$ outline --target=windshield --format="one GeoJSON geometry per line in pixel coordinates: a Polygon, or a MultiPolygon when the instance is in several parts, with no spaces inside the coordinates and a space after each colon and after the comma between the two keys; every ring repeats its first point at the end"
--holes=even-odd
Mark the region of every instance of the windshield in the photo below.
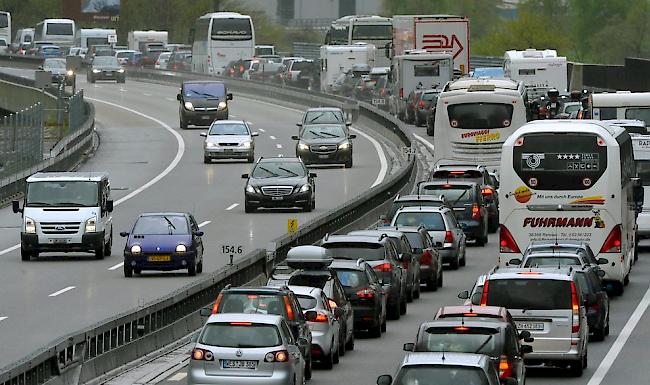
{"type": "Polygon", "coordinates": [[[440,77],[440,61],[435,61],[437,62],[421,64],[417,64],[413,66],[414,70],[414,77],[440,77]]]}
{"type": "Polygon", "coordinates": [[[95,207],[99,206],[98,202],[99,196],[99,182],[81,181],[45,181],[41,182],[34,182],[28,183],[27,188],[26,205],[31,207],[36,206],[60,206],[95,207]]]}
{"type": "Polygon", "coordinates": [[[7,13],[0,13],[0,28],[4,28],[8,27],[9,23],[9,18],[7,13]]]}
{"type": "Polygon", "coordinates": [[[637,160],[635,161],[637,173],[637,177],[641,178],[641,181],[644,186],[650,186],[650,160],[637,160]]]}
{"type": "Polygon", "coordinates": [[[493,328],[475,327],[462,327],[430,327],[423,332],[420,336],[415,346],[415,352],[454,352],[477,353],[485,354],[490,356],[499,355],[498,337],[494,336],[498,333],[498,330],[493,328]]]}
{"type": "Polygon", "coordinates": [[[423,185],[421,189],[420,193],[424,195],[443,195],[449,203],[463,203],[474,202],[474,189],[470,186],[437,185],[423,185]]]}
{"type": "Polygon", "coordinates": [[[578,257],[571,257],[549,256],[531,256],[526,259],[524,263],[523,267],[537,267],[560,266],[580,266],[582,265],[578,257]]]}
{"type": "Polygon", "coordinates": [[[64,35],[71,36],[74,34],[73,27],[73,23],[57,23],[47,22],[46,33],[48,35],[64,35]]]}
{"type": "Polygon", "coordinates": [[[349,26],[345,25],[346,26],[338,25],[332,25],[328,32],[328,36],[329,44],[347,44],[349,37],[349,26]]]}
{"type": "Polygon", "coordinates": [[[368,283],[368,279],[364,271],[354,270],[342,270],[337,269],[336,273],[341,283],[344,287],[351,288],[355,288],[361,286],[366,286],[368,283]]]}
{"type": "Polygon", "coordinates": [[[187,221],[184,216],[174,215],[147,215],[139,218],[135,225],[132,233],[136,235],[184,235],[189,233],[187,221]]]}
{"type": "Polygon", "coordinates": [[[291,71],[301,71],[309,68],[312,66],[313,62],[307,61],[294,61],[292,66],[291,67],[291,71]]]}
{"type": "Polygon", "coordinates": [[[210,323],[206,325],[199,340],[201,344],[212,346],[238,348],[257,348],[272,347],[281,345],[281,340],[279,332],[275,325],[262,324],[258,324],[247,322],[233,323],[210,323]]]}
{"type": "Polygon", "coordinates": [[[571,294],[570,281],[560,280],[538,279],[499,279],[489,281],[487,300],[487,306],[500,306],[510,309],[544,310],[563,309],[571,309],[571,294]]]}
{"type": "Polygon", "coordinates": [[[317,299],[310,296],[304,295],[296,295],[299,303],[301,307],[303,310],[307,310],[315,308],[317,304],[317,299]]]}
{"type": "Polygon", "coordinates": [[[286,177],[304,177],[306,173],[305,169],[302,164],[303,163],[297,162],[271,161],[258,163],[253,171],[252,176],[254,178],[286,177]]]}
{"type": "Polygon", "coordinates": [[[225,96],[225,85],[220,82],[206,82],[202,83],[185,83],[183,89],[184,95],[187,97],[212,97],[216,98],[225,96]]]}
{"type": "Polygon", "coordinates": [[[421,99],[425,101],[432,101],[437,100],[439,94],[434,92],[426,92],[422,94],[421,99]]]}
{"type": "Polygon", "coordinates": [[[118,58],[125,58],[129,59],[134,57],[135,52],[118,52],[117,55],[118,58]]]}
{"type": "Polygon", "coordinates": [[[412,207],[416,206],[427,207],[440,207],[444,205],[444,202],[439,200],[432,201],[430,200],[402,200],[398,201],[394,201],[389,212],[387,216],[388,219],[392,219],[395,215],[398,210],[404,207],[412,207]]]}
{"type": "Polygon", "coordinates": [[[438,365],[409,365],[401,368],[393,384],[394,385],[476,385],[488,385],[488,380],[486,375],[481,368],[466,366],[438,365]]]}
{"type": "Polygon", "coordinates": [[[212,18],[212,30],[211,34],[212,40],[252,40],[252,28],[250,19],[246,18],[212,18]]]}
{"type": "Polygon", "coordinates": [[[321,246],[330,250],[334,259],[358,260],[360,257],[367,261],[376,261],[385,259],[384,247],[381,244],[360,242],[339,242],[337,243],[327,243],[321,246]]]}
{"type": "Polygon", "coordinates": [[[646,122],[647,127],[650,123],[650,108],[645,108],[637,107],[633,108],[629,106],[625,111],[625,119],[633,119],[640,120],[646,122]]]}
{"type": "Polygon", "coordinates": [[[345,132],[341,126],[310,126],[305,128],[302,134],[302,138],[307,139],[313,139],[336,138],[341,138],[345,137],[345,132]]]}
{"type": "Polygon", "coordinates": [[[43,67],[46,68],[50,68],[65,69],[66,67],[66,61],[63,59],[46,59],[44,62],[43,67]]]}
{"type": "Polygon", "coordinates": [[[315,124],[328,124],[344,123],[343,115],[341,111],[309,111],[305,113],[304,122],[308,124],[310,123],[315,124]]]}
{"type": "MultiPolygon", "coordinates": [[[[362,40],[392,40],[392,25],[388,24],[389,25],[353,25],[352,39],[355,41],[362,40]]],[[[382,47],[376,47],[379,48],[384,48],[382,47]]]]}
{"type": "Polygon", "coordinates": [[[437,212],[402,212],[397,215],[392,224],[394,226],[424,226],[427,231],[445,231],[446,229],[444,221],[441,214],[437,212]]]}
{"type": "Polygon", "coordinates": [[[213,124],[209,131],[209,135],[249,135],[248,129],[245,125],[241,124],[229,124],[221,123],[219,124],[213,124]]]}
{"type": "Polygon", "coordinates": [[[227,293],[224,297],[221,304],[219,306],[218,313],[235,313],[258,314],[266,314],[283,315],[283,308],[282,297],[278,295],[270,294],[227,293]]]}
{"type": "Polygon", "coordinates": [[[93,60],[93,65],[96,66],[119,66],[119,64],[117,60],[118,59],[113,56],[96,56],[93,60]]]}
{"type": "Polygon", "coordinates": [[[513,114],[513,104],[489,103],[467,103],[451,105],[447,107],[448,114],[451,127],[462,129],[489,129],[510,127],[513,114]]]}
{"type": "Polygon", "coordinates": [[[422,237],[420,233],[410,232],[406,232],[403,234],[405,234],[412,248],[416,248],[421,249],[425,248],[424,242],[422,237]]]}

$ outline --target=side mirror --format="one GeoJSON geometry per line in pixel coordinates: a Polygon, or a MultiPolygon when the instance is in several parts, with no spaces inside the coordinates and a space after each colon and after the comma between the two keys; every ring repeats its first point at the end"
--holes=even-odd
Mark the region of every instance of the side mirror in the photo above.
{"type": "Polygon", "coordinates": [[[200,309],[200,316],[203,317],[208,317],[210,316],[212,312],[212,308],[208,307],[205,307],[200,309]]]}
{"type": "Polygon", "coordinates": [[[125,237],[129,236],[129,232],[122,231],[121,233],[120,231],[120,235],[121,237],[125,237]]]}
{"type": "Polygon", "coordinates": [[[12,203],[12,208],[14,213],[22,213],[23,211],[24,210],[20,208],[20,202],[17,200],[13,200],[12,203]]]}
{"type": "Polygon", "coordinates": [[[182,96],[180,93],[176,95],[178,96],[176,97],[178,101],[182,101],[182,96]]]}
{"type": "Polygon", "coordinates": [[[301,127],[304,125],[300,122],[299,122],[297,123],[296,124],[297,127],[301,127]]]}
{"type": "Polygon", "coordinates": [[[459,299],[466,300],[470,298],[470,294],[468,290],[465,290],[460,292],[459,291],[458,295],[457,295],[459,299]]]}
{"type": "Polygon", "coordinates": [[[470,299],[472,304],[475,305],[480,305],[481,301],[482,293],[480,292],[475,292],[471,297],[470,299]]]}
{"type": "Polygon", "coordinates": [[[207,133],[203,132],[201,133],[200,134],[201,137],[206,137],[207,139],[207,133]]]}
{"type": "Polygon", "coordinates": [[[388,375],[382,375],[378,377],[376,383],[378,385],[391,385],[392,381],[392,376],[388,375]]]}
{"type": "Polygon", "coordinates": [[[522,260],[517,258],[513,258],[508,261],[508,265],[511,266],[517,266],[521,265],[522,261],[522,260]]]}
{"type": "Polygon", "coordinates": [[[113,212],[114,208],[114,201],[112,200],[107,200],[106,203],[106,211],[110,213],[111,212],[113,212]]]}
{"type": "Polygon", "coordinates": [[[309,173],[309,177],[312,178],[316,178],[317,176],[317,174],[315,173],[309,173]]]}
{"type": "Polygon", "coordinates": [[[403,344],[403,351],[411,352],[414,351],[414,343],[407,343],[403,344]]]}
{"type": "Polygon", "coordinates": [[[355,134],[351,134],[350,136],[349,134],[349,139],[356,139],[357,137],[357,135],[355,134]]]}
{"type": "Polygon", "coordinates": [[[232,93],[228,93],[227,96],[227,100],[233,100],[233,95],[232,93]]]}
{"type": "Polygon", "coordinates": [[[520,351],[522,355],[528,354],[533,352],[533,347],[530,345],[522,345],[520,351]]]}
{"type": "Polygon", "coordinates": [[[348,127],[352,125],[352,122],[348,121],[346,122],[346,126],[348,126],[348,127]]]}
{"type": "Polygon", "coordinates": [[[243,179],[247,179],[249,178],[249,174],[242,174],[241,177],[243,179]]]}
{"type": "Polygon", "coordinates": [[[609,262],[606,258],[602,258],[602,257],[597,259],[597,264],[600,265],[605,265],[609,263],[609,262]]]}
{"type": "Polygon", "coordinates": [[[251,133],[251,136],[254,137],[258,137],[259,135],[259,133],[258,132],[255,132],[251,133]]]}
{"type": "Polygon", "coordinates": [[[306,312],[305,313],[305,319],[310,322],[315,322],[317,318],[318,314],[316,311],[311,310],[306,312]]]}
{"type": "Polygon", "coordinates": [[[598,269],[597,274],[600,278],[604,278],[606,274],[607,273],[603,270],[598,269]]]}
{"type": "Polygon", "coordinates": [[[304,346],[308,346],[310,345],[310,341],[303,337],[299,337],[297,340],[297,343],[300,345],[304,346]]]}
{"type": "Polygon", "coordinates": [[[202,237],[204,234],[204,232],[200,230],[195,232],[194,231],[194,235],[200,237],[202,237]]]}
{"type": "Polygon", "coordinates": [[[291,138],[293,140],[299,140],[299,137],[296,135],[292,135],[291,138]]]}
{"type": "Polygon", "coordinates": [[[344,317],[345,313],[344,309],[340,307],[338,307],[334,309],[334,314],[337,318],[341,318],[344,317]]]}

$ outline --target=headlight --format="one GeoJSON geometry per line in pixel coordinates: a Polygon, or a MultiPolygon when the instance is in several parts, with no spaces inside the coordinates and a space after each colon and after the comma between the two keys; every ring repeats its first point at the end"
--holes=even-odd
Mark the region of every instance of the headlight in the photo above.
{"type": "Polygon", "coordinates": [[[116,72],[120,73],[124,73],[126,71],[122,68],[121,68],[116,72]]]}
{"type": "Polygon", "coordinates": [[[142,250],[140,245],[133,245],[131,248],[131,253],[134,254],[140,254],[142,250]]]}
{"type": "Polygon", "coordinates": [[[305,151],[309,150],[309,146],[308,145],[303,143],[299,143],[298,145],[298,149],[301,150],[305,151]]]}
{"type": "Polygon", "coordinates": [[[90,232],[96,232],[96,217],[92,217],[87,220],[85,224],[85,232],[89,233],[90,232]]]}
{"type": "Polygon", "coordinates": [[[194,111],[194,107],[192,103],[190,102],[185,102],[184,105],[185,109],[192,111],[194,111]]]}
{"type": "Polygon", "coordinates": [[[99,73],[102,71],[98,69],[92,69],[92,72],[95,73],[99,73]]]}
{"type": "Polygon", "coordinates": [[[252,141],[251,143],[251,141],[247,141],[242,143],[241,142],[241,147],[248,148],[252,147],[251,146],[252,141]]]}
{"type": "Polygon", "coordinates": [[[345,150],[349,148],[350,146],[350,142],[347,141],[342,143],[337,147],[341,150],[345,150]]]}
{"type": "Polygon", "coordinates": [[[36,233],[36,228],[35,223],[31,218],[27,217],[25,217],[25,232],[28,233],[32,234],[36,233]]]}
{"type": "Polygon", "coordinates": [[[257,193],[256,189],[251,185],[247,185],[245,190],[247,191],[245,192],[252,193],[257,193]]]}
{"type": "Polygon", "coordinates": [[[299,192],[305,192],[309,191],[311,186],[308,184],[306,184],[302,186],[299,190],[299,192]]]}
{"type": "Polygon", "coordinates": [[[70,70],[69,69],[66,73],[67,76],[70,77],[74,76],[74,71],[70,70]]]}
{"type": "Polygon", "coordinates": [[[220,101],[218,105],[218,109],[222,110],[227,108],[227,103],[224,101],[220,101]]]}
{"type": "Polygon", "coordinates": [[[215,143],[211,142],[206,142],[206,147],[211,148],[217,147],[219,146],[215,143]]]}
{"type": "Polygon", "coordinates": [[[185,253],[187,250],[185,245],[183,244],[178,244],[176,247],[176,253],[185,253]]]}

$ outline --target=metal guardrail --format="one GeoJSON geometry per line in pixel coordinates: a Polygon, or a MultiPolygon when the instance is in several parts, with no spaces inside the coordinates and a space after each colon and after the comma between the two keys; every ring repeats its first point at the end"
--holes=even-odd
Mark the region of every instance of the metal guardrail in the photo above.
{"type": "Polygon", "coordinates": [[[44,57],[38,56],[26,55],[4,54],[0,54],[0,60],[3,64],[12,68],[31,68],[36,69],[43,64],[44,57]]]}
{"type": "MultiPolygon", "coordinates": [[[[206,275],[197,281],[142,307],[111,318],[73,334],[60,338],[24,359],[0,370],[0,385],[30,384],[37,385],[56,380],[60,383],[91,383],[121,366],[163,347],[202,326],[198,310],[212,302],[225,284],[241,285],[268,271],[273,264],[282,260],[293,245],[314,243],[326,233],[332,232],[354,222],[398,192],[409,181],[415,166],[414,156],[400,169],[389,176],[384,182],[346,203],[306,224],[295,233],[277,238],[273,241],[275,248],[271,254],[263,250],[252,251],[241,260],[206,275]]],[[[377,130],[388,130],[402,139],[401,145],[411,145],[407,135],[401,128],[401,123],[391,116],[380,113],[371,106],[359,105],[344,98],[231,79],[227,81],[228,87],[238,92],[283,99],[302,105],[341,105],[353,111],[358,108],[359,114],[376,122],[377,130]]],[[[196,74],[174,74],[149,71],[131,71],[130,77],[175,84],[184,79],[206,78],[196,74]]]]}

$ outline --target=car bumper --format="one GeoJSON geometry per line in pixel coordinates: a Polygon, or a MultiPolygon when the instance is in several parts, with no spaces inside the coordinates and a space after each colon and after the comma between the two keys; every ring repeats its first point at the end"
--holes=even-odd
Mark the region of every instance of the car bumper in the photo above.
{"type": "Polygon", "coordinates": [[[250,206],[259,207],[279,208],[277,207],[287,208],[301,206],[303,206],[312,201],[311,192],[310,190],[309,192],[297,193],[280,197],[275,197],[254,193],[245,192],[245,198],[250,206]],[[283,198],[281,199],[273,199],[275,198],[283,198]]]}
{"type": "Polygon", "coordinates": [[[426,283],[430,281],[435,280],[438,272],[436,267],[431,265],[421,265],[420,268],[420,282],[422,283],[426,283]]]}
{"type": "Polygon", "coordinates": [[[293,371],[288,369],[284,370],[275,370],[271,376],[243,376],[207,375],[202,364],[191,362],[188,371],[187,384],[190,385],[294,385],[293,371]]]}
{"type": "Polygon", "coordinates": [[[183,108],[181,111],[181,120],[187,124],[190,124],[200,126],[210,126],[213,121],[218,120],[225,120],[229,118],[228,109],[223,110],[219,111],[190,111],[183,108]]]}
{"type": "Polygon", "coordinates": [[[178,254],[174,253],[170,254],[171,258],[169,261],[164,261],[160,262],[154,261],[150,261],[151,254],[143,254],[135,256],[125,252],[124,259],[124,264],[135,269],[148,270],[170,271],[174,270],[185,269],[195,264],[195,252],[186,252],[188,253],[178,254]]]}
{"type": "Polygon", "coordinates": [[[443,263],[448,263],[455,260],[458,256],[458,252],[456,248],[445,248],[443,249],[439,249],[439,253],[443,263]]]}
{"type": "Polygon", "coordinates": [[[471,220],[458,220],[464,233],[471,239],[475,239],[484,235],[484,229],[482,225],[484,223],[479,221],[471,220]]]}
{"type": "Polygon", "coordinates": [[[526,354],[524,360],[526,365],[534,365],[551,361],[574,361],[579,359],[582,355],[581,349],[577,346],[572,346],[570,350],[566,352],[545,352],[535,351],[535,346],[533,346],[533,352],[526,354]]]}
{"type": "Polygon", "coordinates": [[[57,237],[48,238],[34,234],[21,233],[21,246],[25,251],[44,252],[68,251],[92,252],[104,246],[104,234],[99,233],[87,233],[80,235],[72,235],[66,238],[57,237]]]}
{"type": "Polygon", "coordinates": [[[93,79],[98,80],[121,80],[125,79],[125,73],[119,73],[115,72],[107,73],[101,72],[99,73],[91,73],[90,75],[93,79]]]}
{"type": "Polygon", "coordinates": [[[204,148],[204,157],[216,159],[216,158],[223,159],[245,159],[254,156],[254,148],[204,148]]]}
{"type": "Polygon", "coordinates": [[[357,305],[353,304],[354,316],[354,330],[365,330],[371,328],[376,327],[381,323],[380,316],[380,310],[378,307],[362,305],[357,305]]]}
{"type": "Polygon", "coordinates": [[[341,164],[349,161],[352,157],[352,151],[348,150],[337,150],[333,152],[325,154],[312,152],[308,150],[296,150],[296,156],[301,158],[305,164],[341,164]]]}
{"type": "Polygon", "coordinates": [[[319,360],[332,353],[333,343],[333,338],[331,330],[326,332],[312,331],[312,339],[311,348],[312,356],[315,360],[319,360]]]}

